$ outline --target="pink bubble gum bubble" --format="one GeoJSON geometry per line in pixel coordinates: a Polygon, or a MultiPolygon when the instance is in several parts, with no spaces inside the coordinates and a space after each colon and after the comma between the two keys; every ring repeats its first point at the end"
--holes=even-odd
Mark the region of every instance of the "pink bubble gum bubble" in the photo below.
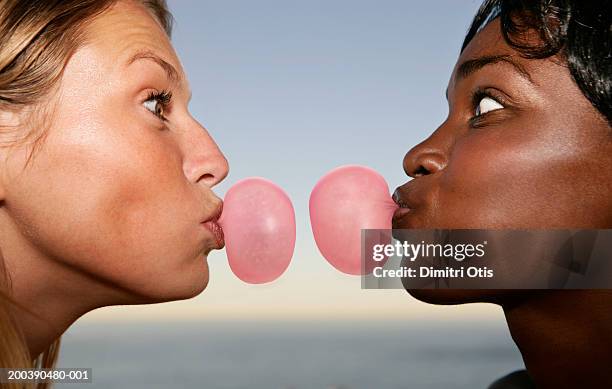
{"type": "Polygon", "coordinates": [[[242,281],[253,284],[259,284],[273,281],[279,277],[288,267],[294,251],[296,235],[295,213],[291,201],[287,195],[280,187],[268,180],[262,178],[254,177],[239,181],[229,189],[225,196],[223,210],[219,223],[223,230],[225,238],[227,256],[231,270],[242,281]]]}
{"type": "Polygon", "coordinates": [[[319,180],[312,191],[309,202],[311,225],[316,243],[321,253],[331,265],[342,272],[353,275],[367,274],[371,272],[374,264],[370,261],[366,261],[366,265],[362,270],[361,259],[361,229],[391,229],[392,217],[397,206],[390,196],[388,186],[384,178],[374,170],[366,167],[350,165],[340,167],[331,171],[319,180]]]}

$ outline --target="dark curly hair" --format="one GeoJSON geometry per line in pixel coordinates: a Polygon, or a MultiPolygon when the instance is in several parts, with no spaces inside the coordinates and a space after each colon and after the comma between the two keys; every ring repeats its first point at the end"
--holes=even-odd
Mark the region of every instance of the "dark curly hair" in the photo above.
{"type": "Polygon", "coordinates": [[[541,59],[557,55],[566,63],[573,78],[582,92],[595,108],[612,124],[612,0],[485,0],[478,11],[464,40],[461,51],[465,48],[478,32],[492,20],[499,17],[502,34],[506,42],[524,57],[541,59]],[[539,38],[535,43],[529,38],[534,32],[539,38]]]}

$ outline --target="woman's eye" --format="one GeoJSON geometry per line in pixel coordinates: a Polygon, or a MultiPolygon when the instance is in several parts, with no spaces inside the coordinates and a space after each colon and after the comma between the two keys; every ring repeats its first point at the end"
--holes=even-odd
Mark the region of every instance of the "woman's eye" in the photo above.
{"type": "Polygon", "coordinates": [[[152,113],[162,120],[166,121],[165,112],[170,105],[172,100],[172,93],[169,91],[162,91],[160,92],[156,91],[150,93],[146,100],[143,102],[143,106],[152,113]]]}
{"type": "Polygon", "coordinates": [[[163,106],[161,102],[156,98],[152,98],[147,100],[143,103],[143,104],[146,109],[150,111],[157,116],[161,118],[163,118],[163,106]]]}
{"type": "Polygon", "coordinates": [[[484,96],[479,102],[475,110],[475,116],[479,116],[488,112],[504,108],[505,107],[494,99],[490,97],[484,96]]]}

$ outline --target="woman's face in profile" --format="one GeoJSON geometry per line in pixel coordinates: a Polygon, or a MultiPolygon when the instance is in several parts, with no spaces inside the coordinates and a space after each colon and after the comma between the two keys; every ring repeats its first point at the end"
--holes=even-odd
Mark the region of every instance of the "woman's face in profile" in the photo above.
{"type": "Polygon", "coordinates": [[[605,119],[590,103],[573,80],[566,66],[557,59],[524,59],[502,39],[498,20],[494,20],[474,37],[459,58],[450,79],[447,92],[449,115],[430,137],[405,154],[403,166],[407,174],[417,178],[398,188],[397,195],[412,210],[394,222],[394,228],[609,228],[612,224],[612,199],[609,195],[612,184],[612,146],[609,127],[605,119]]]}
{"type": "Polygon", "coordinates": [[[202,223],[215,218],[220,213],[221,201],[210,189],[228,174],[227,161],[209,134],[188,112],[190,90],[179,61],[164,31],[143,6],[120,1],[86,27],[88,41],[70,59],[64,71],[57,93],[57,106],[44,124],[48,127],[44,141],[26,166],[28,148],[24,145],[13,149],[6,163],[6,205],[16,227],[35,255],[43,256],[72,268],[90,279],[122,291],[128,301],[150,302],[192,297],[205,289],[208,279],[207,253],[222,245],[202,223]]]}
{"type": "MultiPolygon", "coordinates": [[[[450,79],[447,92],[449,115],[430,137],[407,153],[403,161],[404,171],[415,179],[398,188],[396,195],[410,211],[394,219],[393,228],[505,229],[536,228],[610,228],[612,224],[612,198],[609,194],[612,188],[612,147],[609,124],[581,92],[564,64],[559,59],[525,59],[502,39],[499,20],[494,20],[474,37],[459,58],[450,79]]],[[[419,297],[440,302],[483,297],[484,291],[448,291],[410,291],[419,297]]]]}

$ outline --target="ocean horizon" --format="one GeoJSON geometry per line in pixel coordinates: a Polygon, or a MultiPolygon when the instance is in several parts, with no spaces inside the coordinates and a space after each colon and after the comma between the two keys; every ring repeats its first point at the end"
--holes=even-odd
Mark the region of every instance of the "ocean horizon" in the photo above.
{"type": "Polygon", "coordinates": [[[470,388],[485,388],[496,379],[525,366],[504,322],[417,322],[354,321],[332,322],[320,321],[298,322],[232,322],[106,323],[79,323],[70,328],[63,337],[58,367],[92,368],[92,382],[85,384],[55,384],[56,389],[81,388],[95,389],[134,388],[174,388],[329,389],[470,388]]]}

